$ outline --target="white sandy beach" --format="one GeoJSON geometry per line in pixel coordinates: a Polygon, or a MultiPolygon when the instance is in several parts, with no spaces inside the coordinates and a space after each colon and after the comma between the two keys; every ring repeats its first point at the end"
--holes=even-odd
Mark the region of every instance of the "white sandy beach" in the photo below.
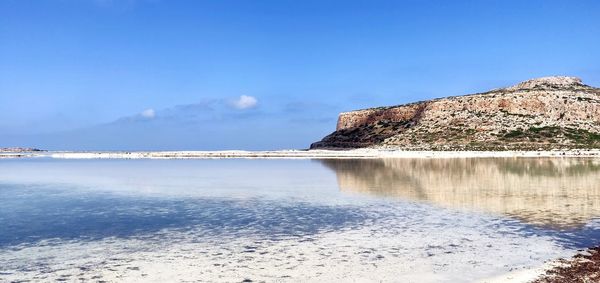
{"type": "Polygon", "coordinates": [[[563,150],[541,151],[412,151],[377,149],[353,149],[351,150],[280,150],[258,151],[233,150],[215,151],[137,151],[133,152],[123,151],[59,151],[16,153],[0,153],[0,158],[44,157],[66,159],[186,159],[251,158],[310,159],[349,158],[483,158],[540,157],[600,157],[600,149],[588,150],[563,150]]]}

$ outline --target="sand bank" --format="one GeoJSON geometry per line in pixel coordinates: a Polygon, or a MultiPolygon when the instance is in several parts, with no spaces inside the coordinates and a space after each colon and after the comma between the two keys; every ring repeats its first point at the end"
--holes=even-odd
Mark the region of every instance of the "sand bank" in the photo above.
{"type": "Polygon", "coordinates": [[[600,149],[592,150],[518,151],[414,151],[371,149],[355,149],[351,150],[291,150],[257,151],[230,150],[220,151],[136,151],[132,152],[120,151],[61,151],[20,154],[0,153],[0,158],[37,157],[43,157],[68,159],[191,159],[232,158],[268,158],[301,159],[356,158],[457,158],[528,157],[600,157],[600,149]]]}

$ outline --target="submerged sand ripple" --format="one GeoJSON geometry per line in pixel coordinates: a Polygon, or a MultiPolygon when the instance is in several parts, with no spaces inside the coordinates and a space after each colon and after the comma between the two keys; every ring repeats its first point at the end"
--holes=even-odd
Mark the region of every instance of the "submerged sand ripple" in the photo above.
{"type": "Polygon", "coordinates": [[[551,238],[546,236],[526,235],[518,224],[511,225],[510,220],[472,215],[444,210],[432,210],[425,206],[393,202],[365,209],[372,216],[360,226],[351,226],[336,230],[301,236],[290,236],[274,239],[243,231],[228,235],[211,236],[197,227],[186,231],[165,229],[158,232],[126,238],[106,238],[98,240],[79,240],[42,242],[35,245],[4,250],[0,256],[2,280],[63,281],[92,281],[163,282],[168,281],[239,282],[246,279],[254,281],[330,281],[347,280],[399,282],[415,281],[422,282],[467,282],[503,273],[514,269],[535,267],[542,261],[571,253],[556,244],[551,238]],[[402,212],[396,208],[402,204],[402,212]]]}

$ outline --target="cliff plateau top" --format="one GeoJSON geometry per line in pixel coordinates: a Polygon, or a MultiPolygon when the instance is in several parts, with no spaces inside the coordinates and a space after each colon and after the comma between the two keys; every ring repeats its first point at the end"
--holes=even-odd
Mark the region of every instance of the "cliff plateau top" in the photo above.
{"type": "Polygon", "coordinates": [[[542,87],[567,88],[574,86],[584,86],[584,85],[581,79],[576,77],[560,76],[551,76],[545,77],[537,78],[525,81],[505,89],[513,91],[515,90],[532,89],[542,87]]]}

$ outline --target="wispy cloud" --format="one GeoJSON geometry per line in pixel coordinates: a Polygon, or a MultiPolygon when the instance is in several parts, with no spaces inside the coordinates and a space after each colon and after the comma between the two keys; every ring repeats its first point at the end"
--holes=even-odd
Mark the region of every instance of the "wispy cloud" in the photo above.
{"type": "Polygon", "coordinates": [[[242,95],[238,98],[234,99],[230,101],[229,105],[236,109],[243,110],[245,109],[249,109],[257,107],[258,103],[258,99],[252,96],[242,95]]]}
{"type": "Polygon", "coordinates": [[[192,104],[182,104],[160,109],[148,108],[143,111],[133,115],[120,118],[114,122],[119,123],[123,122],[130,123],[135,123],[139,122],[146,123],[150,122],[164,124],[164,123],[175,124],[195,124],[205,122],[216,122],[233,121],[242,119],[246,120],[251,117],[255,117],[264,116],[263,112],[255,110],[250,111],[258,106],[258,99],[252,96],[242,95],[233,99],[208,99],[192,104]]]}
{"type": "Polygon", "coordinates": [[[156,114],[155,110],[150,108],[151,109],[147,109],[141,112],[140,114],[142,117],[147,119],[151,119],[155,118],[156,114]]]}

